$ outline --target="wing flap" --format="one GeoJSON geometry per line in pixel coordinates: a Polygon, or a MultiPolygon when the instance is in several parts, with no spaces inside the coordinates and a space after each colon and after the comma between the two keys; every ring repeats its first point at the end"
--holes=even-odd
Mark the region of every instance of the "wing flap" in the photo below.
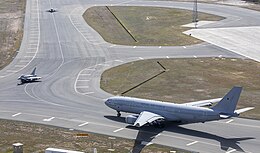
{"type": "Polygon", "coordinates": [[[141,112],[139,116],[136,121],[135,120],[134,126],[140,127],[146,124],[147,123],[152,123],[152,122],[157,120],[159,119],[163,119],[165,118],[157,114],[150,112],[144,111],[142,112],[141,112]]]}

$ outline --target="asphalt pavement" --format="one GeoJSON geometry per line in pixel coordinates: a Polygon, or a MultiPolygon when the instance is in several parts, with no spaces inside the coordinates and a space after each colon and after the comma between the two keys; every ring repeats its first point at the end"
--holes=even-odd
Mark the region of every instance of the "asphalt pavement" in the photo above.
{"type": "MultiPolygon", "coordinates": [[[[83,12],[89,7],[97,5],[123,5],[158,6],[174,8],[193,9],[193,3],[183,3],[167,1],[158,2],[150,1],[142,1],[102,0],[98,1],[90,0],[48,0],[44,1],[36,0],[27,0],[26,15],[24,27],[24,35],[21,47],[18,54],[10,65],[0,71],[0,118],[38,123],[74,129],[133,139],[136,139],[137,145],[132,149],[140,151],[140,143],[148,145],[152,143],[156,143],[200,152],[227,152],[229,153],[238,151],[251,152],[258,152],[260,143],[260,121],[239,118],[203,123],[179,125],[175,124],[169,124],[165,129],[155,129],[151,127],[145,127],[140,129],[128,127],[123,118],[128,114],[123,113],[121,118],[117,118],[115,112],[104,105],[104,100],[112,95],[100,89],[99,85],[100,77],[103,71],[109,68],[128,62],[153,58],[182,58],[211,57],[248,58],[233,52],[209,43],[205,43],[189,46],[166,47],[160,46],[126,46],[110,44],[104,41],[100,35],[87,25],[82,16],[83,12]],[[37,67],[37,74],[43,77],[41,82],[30,83],[21,85],[17,85],[18,81],[17,78],[22,74],[30,73],[34,67],[37,67]],[[58,12],[50,13],[45,11],[51,8],[56,8],[58,12]]],[[[207,24],[202,28],[218,28],[260,26],[260,13],[255,11],[229,6],[209,4],[199,4],[199,10],[205,12],[220,15],[226,17],[226,19],[212,24],[207,24]]],[[[223,91],[223,96],[224,94],[228,91],[223,91]]]]}

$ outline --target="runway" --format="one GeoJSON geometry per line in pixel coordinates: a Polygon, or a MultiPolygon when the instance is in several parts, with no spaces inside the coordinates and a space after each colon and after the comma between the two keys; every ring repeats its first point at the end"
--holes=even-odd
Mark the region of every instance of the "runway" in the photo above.
{"type": "MultiPolygon", "coordinates": [[[[102,0],[98,1],[86,0],[48,0],[44,1],[36,0],[27,0],[26,15],[24,29],[24,35],[21,47],[18,54],[12,63],[0,71],[0,118],[7,119],[25,121],[63,127],[70,129],[74,129],[133,139],[140,141],[147,142],[142,144],[156,143],[179,148],[200,152],[228,152],[228,153],[240,151],[249,152],[258,152],[260,143],[260,121],[239,118],[219,121],[214,122],[180,125],[173,124],[162,130],[146,127],[139,129],[128,128],[123,118],[117,118],[115,112],[104,105],[104,100],[112,95],[101,90],[99,86],[100,77],[103,71],[107,69],[127,62],[155,58],[182,58],[207,57],[215,57],[246,58],[238,54],[208,43],[204,43],[191,46],[165,47],[156,46],[152,47],[136,46],[125,46],[110,44],[106,42],[90,27],[85,22],[82,15],[86,8],[97,5],[120,5],[157,6],[187,9],[193,9],[192,3],[142,1],[102,0]],[[37,74],[43,77],[41,82],[31,83],[17,86],[17,78],[22,74],[30,73],[35,66],[37,66],[37,74]],[[59,12],[51,13],[45,11],[53,7],[59,12]]],[[[205,28],[220,28],[244,26],[260,26],[260,13],[250,10],[235,7],[209,4],[199,4],[200,11],[220,15],[227,18],[214,24],[205,25],[205,28]]],[[[224,96],[226,91],[222,91],[224,96]]]]}

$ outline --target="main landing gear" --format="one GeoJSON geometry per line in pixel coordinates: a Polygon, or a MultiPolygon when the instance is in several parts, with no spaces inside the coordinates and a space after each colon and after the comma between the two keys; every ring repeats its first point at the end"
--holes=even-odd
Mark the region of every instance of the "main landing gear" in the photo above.
{"type": "Polygon", "coordinates": [[[121,117],[121,115],[120,111],[117,111],[117,117],[121,117]]]}
{"type": "Polygon", "coordinates": [[[155,121],[153,121],[153,122],[149,124],[152,125],[157,128],[164,128],[165,127],[164,120],[159,120],[155,121]]]}

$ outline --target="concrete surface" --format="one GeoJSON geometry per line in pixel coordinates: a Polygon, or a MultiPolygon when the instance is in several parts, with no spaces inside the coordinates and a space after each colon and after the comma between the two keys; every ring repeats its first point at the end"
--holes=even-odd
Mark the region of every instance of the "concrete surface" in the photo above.
{"type": "MultiPolygon", "coordinates": [[[[131,61],[140,60],[151,58],[171,58],[218,57],[245,58],[245,57],[208,43],[204,43],[192,46],[162,47],[158,46],[150,47],[123,46],[106,43],[92,28],[87,25],[82,17],[82,14],[86,8],[97,5],[142,5],[169,7],[173,7],[185,9],[193,9],[193,3],[183,3],[167,1],[163,2],[145,1],[99,0],[101,1],[87,0],[28,0],[26,12],[24,36],[20,50],[14,61],[0,72],[0,118],[32,122],[63,127],[70,129],[75,129],[128,138],[138,141],[143,141],[143,144],[156,143],[200,152],[211,153],[243,151],[248,152],[258,152],[260,143],[260,122],[255,120],[243,119],[239,118],[232,120],[224,120],[215,122],[181,125],[172,124],[163,129],[157,129],[146,127],[138,129],[128,127],[123,118],[117,118],[115,112],[104,105],[104,99],[112,96],[99,88],[99,82],[101,74],[105,69],[131,61]],[[41,82],[32,83],[21,85],[17,85],[17,78],[22,74],[30,73],[36,65],[38,75],[43,77],[41,82]],[[45,11],[51,8],[56,8],[59,12],[51,13],[45,11]]],[[[199,4],[200,11],[224,16],[227,19],[213,24],[205,25],[205,28],[216,28],[251,26],[260,26],[260,17],[259,12],[228,6],[205,4],[199,4]]],[[[227,92],[223,90],[223,94],[227,92]]],[[[123,117],[127,115],[123,113],[123,117]]]]}

